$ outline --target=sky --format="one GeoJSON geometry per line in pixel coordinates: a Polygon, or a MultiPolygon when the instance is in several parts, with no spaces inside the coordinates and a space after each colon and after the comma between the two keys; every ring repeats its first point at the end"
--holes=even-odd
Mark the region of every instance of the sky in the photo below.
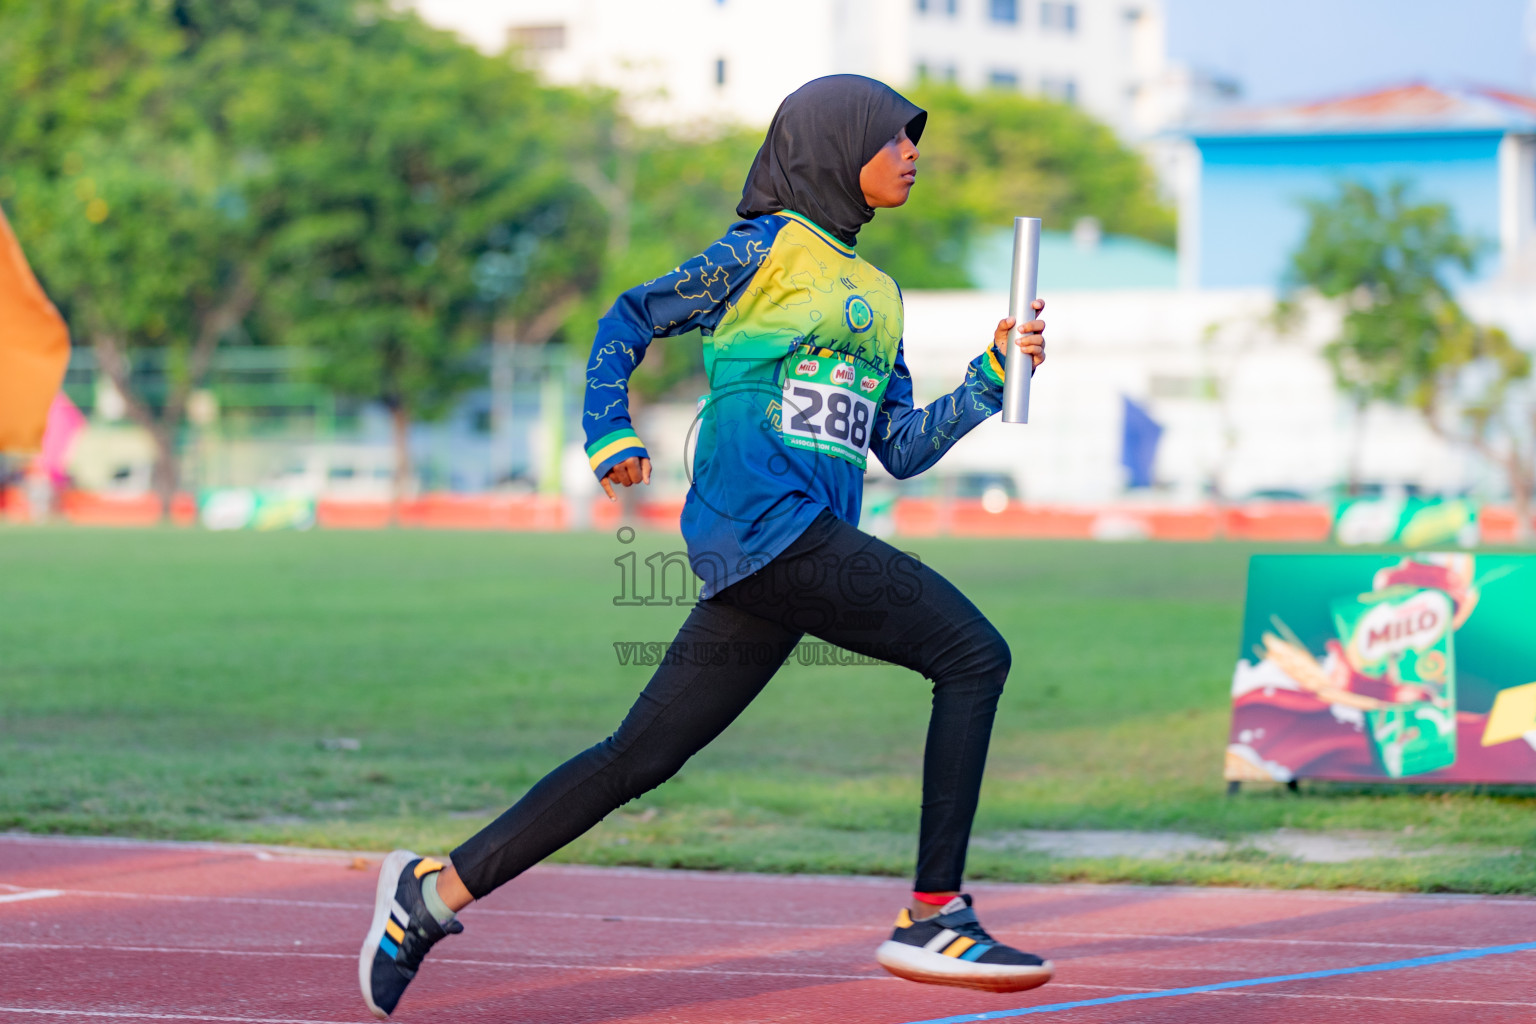
{"type": "Polygon", "coordinates": [[[1242,83],[1244,103],[1262,104],[1322,98],[1416,79],[1444,85],[1483,84],[1536,94],[1536,0],[1167,0],[1169,56],[1198,69],[1219,72],[1242,83]]]}

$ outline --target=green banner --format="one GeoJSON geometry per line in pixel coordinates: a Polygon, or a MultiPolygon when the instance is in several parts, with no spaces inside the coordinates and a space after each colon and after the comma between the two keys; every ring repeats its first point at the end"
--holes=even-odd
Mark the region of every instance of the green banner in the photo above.
{"type": "Polygon", "coordinates": [[[1242,643],[1233,682],[1233,721],[1225,763],[1228,780],[1299,779],[1536,783],[1536,631],[1529,626],[1536,607],[1536,556],[1433,553],[1408,555],[1258,555],[1250,563],[1242,643]]]}
{"type": "Polygon", "coordinates": [[[1334,520],[1334,537],[1339,543],[1347,545],[1379,545],[1398,544],[1417,549],[1450,545],[1473,548],[1479,541],[1477,505],[1468,499],[1410,498],[1374,498],[1346,499],[1336,506],[1334,520]]]}
{"type": "Polygon", "coordinates": [[[204,491],[199,496],[199,520],[205,528],[218,531],[248,529],[262,531],[285,529],[305,530],[314,526],[316,518],[315,498],[279,492],[266,492],[249,488],[218,488],[204,491]]]}

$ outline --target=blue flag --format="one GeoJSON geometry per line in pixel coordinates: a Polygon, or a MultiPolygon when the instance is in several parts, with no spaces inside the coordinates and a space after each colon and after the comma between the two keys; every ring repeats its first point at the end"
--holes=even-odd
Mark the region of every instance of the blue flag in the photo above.
{"type": "Polygon", "coordinates": [[[1150,415],[1147,410],[1123,395],[1124,423],[1121,462],[1128,471],[1128,487],[1151,487],[1156,451],[1163,429],[1150,415]]]}

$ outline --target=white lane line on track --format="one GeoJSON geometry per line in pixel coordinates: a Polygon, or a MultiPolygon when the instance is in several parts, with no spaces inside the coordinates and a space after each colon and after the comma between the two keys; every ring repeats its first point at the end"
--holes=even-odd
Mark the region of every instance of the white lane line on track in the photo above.
{"type": "MultiPolygon", "coordinates": [[[[1471,893],[1405,893],[1362,890],[1317,890],[1141,885],[1130,883],[1030,883],[976,882],[967,884],[972,893],[1057,895],[1066,894],[1085,895],[1140,894],[1158,902],[1177,896],[1207,899],[1274,897],[1290,900],[1373,903],[1422,902],[1440,905],[1459,903],[1522,907],[1536,912],[1536,897],[1497,897],[1471,893]]],[[[798,874],[773,875],[662,868],[617,867],[571,864],[539,864],[529,872],[645,877],[681,877],[700,882],[738,882],[767,885],[791,885],[802,888],[809,884],[891,888],[892,879],[883,877],[798,874]]]]}
{"type": "MultiPolygon", "coordinates": [[[[721,969],[710,969],[500,961],[434,956],[433,963],[517,969],[542,969],[643,974],[676,974],[763,977],[821,980],[866,981],[898,981],[888,974],[842,974],[721,969]]],[[[198,955],[213,956],[356,960],[356,954],[251,950],[232,950],[192,947],[127,946],[103,944],[25,943],[0,942],[0,948],[27,951],[76,951],[198,955]]]]}
{"type": "MultiPolygon", "coordinates": [[[[220,1024],[353,1024],[353,1022],[302,1018],[259,1018],[180,1013],[129,1011],[91,1011],[70,1009],[0,1006],[0,1013],[8,1013],[112,1019],[208,1021],[220,1024]]],[[[1228,991],[1205,993],[1216,996],[1328,1000],[1339,1002],[1358,1001],[1428,1005],[1528,1008],[1536,1004],[1510,1001],[1475,1000],[1354,995],[1228,991]]],[[[1163,990],[1059,982],[1051,984],[1052,989],[1082,989],[1124,992],[1155,992],[1163,990]]]]}
{"type": "MultiPolygon", "coordinates": [[[[1482,1006],[1533,1007],[1536,1003],[1525,1002],[1384,996],[1376,996],[1349,994],[1286,993],[1282,992],[1247,990],[1229,990],[1197,993],[1201,996],[1225,996],[1251,998],[1255,997],[1344,1001],[1358,1000],[1363,1001],[1420,1004],[1475,1005],[1482,1006]]],[[[1063,983],[1054,981],[1048,984],[1051,990],[1062,988],[1095,989],[1125,993],[1156,992],[1168,991],[1164,988],[1145,988],[1077,983],[1063,983]]]]}
{"type": "Polygon", "coordinates": [[[1195,943],[1328,946],[1398,949],[1457,950],[1465,947],[1459,945],[1381,942],[1357,940],[1334,940],[1318,938],[1291,939],[1287,938],[1207,936],[1172,933],[1130,933],[1041,930],[1023,928],[1017,929],[1031,937],[1063,937],[1116,940],[1155,941],[1175,943],[1195,943]]]}
{"type": "MultiPolygon", "coordinates": [[[[1330,939],[1209,936],[1176,934],[1096,932],[1042,929],[1013,926],[1013,930],[1035,937],[1101,939],[1178,943],[1223,943],[1294,946],[1298,945],[1417,950],[1457,950],[1461,945],[1380,942],[1330,939]]],[[[851,931],[884,934],[886,926],[697,918],[669,916],[510,910],[476,907],[471,916],[551,918],[622,923],[628,922],[808,930],[851,931]]],[[[118,892],[97,890],[49,890],[66,896],[92,898],[329,909],[357,912],[366,909],[364,903],[273,898],[118,892]]],[[[16,888],[1,882],[2,887],[16,888]]]]}
{"type": "MultiPolygon", "coordinates": [[[[734,920],[645,915],[510,910],[476,907],[472,915],[594,920],[612,923],[630,922],[777,928],[789,928],[797,930],[851,930],[884,933],[889,927],[864,924],[829,924],[777,921],[734,920]]],[[[102,890],[66,889],[57,892],[70,897],[197,903],[212,903],[316,909],[333,909],[357,912],[367,910],[367,903],[256,897],[119,892],[102,890]]],[[[0,887],[15,888],[1,882],[0,887]]]]}
{"type": "MultiPolygon", "coordinates": [[[[256,1018],[156,1012],[106,1011],[94,1011],[66,1009],[0,1006],[0,1013],[30,1014],[93,1018],[230,1022],[234,1024],[352,1024],[352,1022],[293,1018],[256,1018]]],[[[372,1018],[365,1024],[373,1024],[372,1018]]],[[[356,1024],[364,1024],[360,1019],[356,1024]]]]}
{"type": "Polygon", "coordinates": [[[1218,972],[1230,974],[1236,971],[1253,970],[1257,968],[1231,964],[1217,965],[1202,963],[1151,963],[1125,962],[1114,960],[1112,954],[1106,957],[1096,957],[1074,958],[1071,962],[1075,964],[1091,963],[1093,971],[1100,972],[1132,971],[1167,972],[1218,972]]]}
{"type": "Polygon", "coordinates": [[[253,858],[263,861],[331,865],[348,863],[359,857],[367,858],[377,863],[383,860],[385,854],[300,847],[282,847],[251,844],[165,840],[150,840],[103,836],[79,836],[73,837],[43,836],[24,833],[0,833],[0,843],[119,849],[159,850],[166,852],[201,852],[253,858]]]}
{"type": "Polygon", "coordinates": [[[64,894],[64,890],[50,889],[35,889],[33,890],[21,890],[0,896],[0,903],[13,903],[57,897],[64,894]]]}
{"type": "MultiPolygon", "coordinates": [[[[1401,893],[1360,890],[1298,890],[1206,888],[1191,886],[1150,886],[1127,883],[1088,884],[1078,883],[1000,883],[976,882],[971,891],[979,893],[1060,895],[1065,894],[1097,895],[1135,893],[1154,897],[1158,901],[1178,896],[1206,899],[1230,899],[1237,892],[1245,899],[1274,897],[1289,900],[1371,903],[1392,902],[1422,902],[1441,906],[1458,903],[1519,907],[1536,911],[1536,898],[1454,893],[1401,893]]],[[[274,864],[312,863],[333,866],[364,858],[378,864],[386,854],[376,851],[340,851],[328,849],[198,841],[150,840],[115,837],[67,837],[0,832],[0,843],[62,846],[88,846],[217,852],[239,855],[274,864]]],[[[803,874],[768,875],[668,868],[619,867],[570,864],[537,864],[531,874],[586,874],[610,877],[683,878],[697,882],[803,887],[809,884],[824,884],[847,888],[892,888],[892,878],[868,876],[803,874]]]]}
{"type": "MultiPolygon", "coordinates": [[[[434,957],[434,963],[509,969],[544,969],[639,974],[672,974],[765,977],[816,980],[893,982],[900,980],[884,974],[836,974],[707,969],[538,963],[445,957],[434,957]]],[[[217,956],[292,957],[306,959],[355,960],[352,954],[277,951],[231,950],[179,947],[142,947],[95,944],[0,943],[0,949],[192,954],[217,956]]],[[[1525,1002],[1355,995],[1341,995],[1248,991],[1228,991],[1201,994],[1272,998],[1322,999],[1338,1001],[1356,1000],[1396,1003],[1533,1007],[1536,1003],[1525,1002]]],[[[1051,989],[1080,989],[1120,992],[1161,992],[1166,988],[1062,982],[1052,982],[1051,989]]],[[[255,1018],[193,1017],[185,1019],[257,1022],[255,1018]]],[[[0,1012],[25,1012],[19,1009],[0,1006],[0,1012]]],[[[291,1024],[326,1024],[322,1022],[296,1021],[291,1024]]],[[[1149,969],[1178,969],[1146,964],[1149,969]]]]}
{"type": "Polygon", "coordinates": [[[1527,1002],[1380,996],[1349,994],[1287,993],[1263,991],[1224,991],[1199,994],[1204,995],[1239,996],[1250,998],[1275,998],[1350,1001],[1386,1002],[1431,1005],[1442,1005],[1494,1006],[1532,1008],[1536,1003],[1527,1002]]]}

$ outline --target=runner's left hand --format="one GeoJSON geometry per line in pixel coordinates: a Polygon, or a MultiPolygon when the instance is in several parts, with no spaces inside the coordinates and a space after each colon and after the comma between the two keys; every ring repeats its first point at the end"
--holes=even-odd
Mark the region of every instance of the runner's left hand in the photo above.
{"type": "MultiPolygon", "coordinates": [[[[1020,349],[1033,357],[1034,368],[1038,368],[1045,360],[1045,340],[1043,335],[1046,325],[1043,320],[1035,319],[1023,324],[1016,342],[1020,349]]],[[[994,336],[993,349],[1001,363],[1005,363],[1009,333],[1015,325],[1015,318],[1010,317],[999,321],[994,336]]],[[[1033,302],[1033,309],[1037,314],[1043,311],[1045,303],[1038,299],[1033,302]]]]}
{"type": "Polygon", "coordinates": [[[643,483],[648,485],[651,477],[652,464],[650,458],[632,457],[622,462],[616,463],[600,481],[602,487],[610,501],[617,500],[614,483],[627,487],[643,483]]]}

